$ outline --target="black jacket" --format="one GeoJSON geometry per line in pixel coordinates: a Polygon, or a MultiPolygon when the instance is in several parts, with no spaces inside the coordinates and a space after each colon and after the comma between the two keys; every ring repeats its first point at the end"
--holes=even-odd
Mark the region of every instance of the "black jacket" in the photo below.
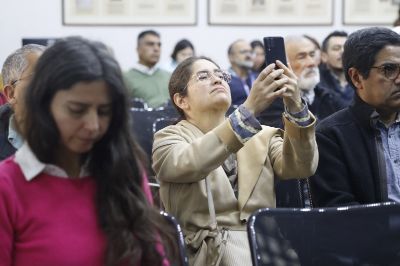
{"type": "Polygon", "coordinates": [[[325,88],[335,95],[344,107],[346,107],[350,105],[354,97],[354,90],[350,84],[346,84],[343,92],[339,82],[333,75],[330,70],[329,70],[325,64],[321,64],[319,67],[320,77],[320,81],[319,86],[325,88]]]}
{"type": "Polygon", "coordinates": [[[375,127],[375,123],[372,117],[375,110],[370,106],[364,102],[356,95],[353,104],[347,108],[338,112],[324,120],[317,126],[316,137],[320,156],[319,163],[315,176],[310,178],[311,193],[314,206],[318,207],[363,204],[383,202],[388,200],[387,190],[385,161],[381,143],[379,130],[375,127]]]}
{"type": "Polygon", "coordinates": [[[10,156],[14,154],[16,150],[11,144],[8,140],[9,126],[9,121],[10,117],[13,113],[13,112],[9,104],[5,104],[5,105],[0,106],[0,161],[1,161],[10,156]]]}

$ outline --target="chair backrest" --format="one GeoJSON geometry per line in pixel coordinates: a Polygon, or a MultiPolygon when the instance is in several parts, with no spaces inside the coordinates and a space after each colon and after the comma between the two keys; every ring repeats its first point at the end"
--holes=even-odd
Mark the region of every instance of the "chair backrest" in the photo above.
{"type": "MultiPolygon", "coordinates": [[[[149,109],[145,109],[131,108],[132,127],[132,131],[138,142],[148,157],[148,161],[151,162],[151,154],[153,139],[153,122],[160,118],[171,119],[176,119],[178,116],[177,111],[172,107],[167,107],[165,108],[149,109]]],[[[151,172],[153,170],[147,169],[151,172]]]]}
{"type": "Polygon", "coordinates": [[[295,209],[286,208],[266,209],[261,209],[251,215],[247,227],[253,263],[254,266],[275,265],[305,265],[309,266],[334,265],[400,265],[400,204],[392,203],[375,204],[333,208],[295,209]]]}
{"type": "Polygon", "coordinates": [[[179,260],[178,258],[176,262],[171,262],[171,265],[187,266],[189,265],[188,258],[186,252],[185,244],[182,230],[176,218],[167,213],[163,211],[159,212],[171,225],[175,230],[177,243],[179,250],[179,260]]]}
{"type": "Polygon", "coordinates": [[[153,123],[152,128],[153,134],[167,126],[174,124],[177,120],[177,118],[173,118],[159,117],[161,118],[157,118],[153,123]]]}
{"type": "Polygon", "coordinates": [[[131,108],[142,109],[148,109],[148,104],[141,98],[131,98],[130,100],[130,104],[131,108]]]}

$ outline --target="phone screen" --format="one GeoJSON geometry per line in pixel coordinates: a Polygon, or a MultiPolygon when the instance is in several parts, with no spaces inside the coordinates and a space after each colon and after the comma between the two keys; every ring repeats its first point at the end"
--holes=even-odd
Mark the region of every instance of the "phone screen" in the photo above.
{"type": "Polygon", "coordinates": [[[283,37],[264,37],[263,40],[264,41],[265,59],[266,65],[268,65],[272,63],[276,63],[276,60],[280,60],[281,62],[287,66],[287,63],[285,50],[284,41],[283,37]]]}

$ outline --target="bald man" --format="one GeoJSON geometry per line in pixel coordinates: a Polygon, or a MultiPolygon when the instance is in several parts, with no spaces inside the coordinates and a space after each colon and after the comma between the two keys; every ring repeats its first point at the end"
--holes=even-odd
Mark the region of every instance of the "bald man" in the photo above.
{"type": "Polygon", "coordinates": [[[232,79],[229,85],[231,90],[232,105],[238,105],[242,104],[246,100],[253,83],[257,76],[252,70],[253,64],[253,55],[252,48],[249,42],[239,39],[231,44],[228,49],[228,56],[231,66],[228,71],[232,74],[232,79]]]}

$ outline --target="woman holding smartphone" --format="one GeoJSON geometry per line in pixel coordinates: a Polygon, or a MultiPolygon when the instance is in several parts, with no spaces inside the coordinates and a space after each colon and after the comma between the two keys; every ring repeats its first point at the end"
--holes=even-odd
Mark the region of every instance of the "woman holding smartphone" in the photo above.
{"type": "Polygon", "coordinates": [[[268,65],[260,74],[254,83],[247,100],[227,118],[226,113],[231,103],[231,98],[229,86],[230,76],[211,60],[204,57],[192,57],[182,62],[172,74],[169,85],[170,98],[181,115],[181,121],[174,125],[164,128],[155,134],[153,149],[153,167],[161,186],[160,190],[162,201],[166,210],[178,218],[183,228],[191,265],[251,265],[251,258],[246,231],[246,222],[251,213],[260,208],[275,207],[274,179],[303,178],[310,176],[315,172],[318,161],[318,155],[315,139],[315,119],[300,96],[295,75],[291,70],[280,62],[268,65]],[[283,118],[285,122],[285,132],[275,128],[261,126],[255,117],[278,97],[283,97],[286,108],[283,118]]]}

